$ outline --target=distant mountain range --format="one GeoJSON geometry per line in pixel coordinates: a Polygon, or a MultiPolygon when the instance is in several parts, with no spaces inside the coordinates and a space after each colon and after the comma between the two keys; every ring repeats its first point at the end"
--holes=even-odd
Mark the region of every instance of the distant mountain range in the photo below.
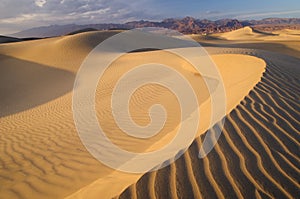
{"type": "Polygon", "coordinates": [[[221,32],[226,32],[238,29],[247,26],[258,26],[267,25],[269,28],[271,24],[272,25],[282,26],[291,25],[300,25],[300,18],[270,18],[259,20],[254,20],[240,21],[236,19],[223,19],[214,21],[205,19],[197,19],[190,17],[186,17],[181,19],[170,18],[159,22],[147,21],[142,20],[140,21],[134,21],[122,24],[115,24],[111,23],[107,24],[96,24],[78,25],[74,24],[62,25],[55,25],[39,27],[33,28],[16,33],[11,35],[12,36],[21,38],[28,37],[48,37],[59,36],[69,34],[74,34],[83,30],[89,31],[94,30],[101,30],[124,29],[129,29],[147,27],[159,27],[171,29],[176,30],[182,33],[187,34],[203,34],[221,32]]]}

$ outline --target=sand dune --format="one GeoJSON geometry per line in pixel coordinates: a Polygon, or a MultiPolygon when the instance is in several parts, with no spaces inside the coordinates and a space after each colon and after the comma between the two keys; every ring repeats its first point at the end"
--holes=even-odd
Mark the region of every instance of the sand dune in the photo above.
{"type": "MultiPolygon", "coordinates": [[[[213,151],[204,159],[196,158],[207,128],[207,121],[202,124],[195,140],[182,157],[167,167],[156,172],[137,175],[122,173],[107,167],[96,160],[87,152],[78,137],[72,117],[72,93],[70,89],[76,72],[85,57],[91,49],[106,38],[118,32],[110,32],[91,32],[62,37],[0,45],[1,81],[0,106],[6,108],[0,119],[0,185],[0,197],[9,198],[110,198],[115,196],[121,198],[226,198],[230,197],[263,198],[267,197],[296,198],[299,194],[299,107],[299,59],[279,54],[256,50],[221,48],[207,48],[218,66],[224,79],[228,100],[227,121],[221,137],[213,151]],[[37,77],[37,73],[42,75],[37,77]]],[[[130,68],[131,63],[139,63],[157,59],[180,69],[182,73],[196,83],[201,83],[201,76],[196,75],[189,65],[162,51],[150,51],[130,53],[118,60],[107,72],[106,78],[102,79],[103,85],[98,85],[96,97],[101,103],[108,103],[111,90],[119,75],[130,68]]],[[[107,105],[104,111],[96,104],[98,117],[103,121],[111,134],[107,135],[117,144],[127,150],[140,151],[153,150],[168,142],[178,122],[176,117],[171,118],[163,134],[147,142],[141,142],[134,146],[129,138],[120,136],[110,114],[106,114],[109,110],[107,105]]],[[[134,118],[141,123],[147,123],[148,118],[134,108],[160,100],[171,114],[176,116],[176,102],[169,103],[171,95],[162,88],[149,86],[142,89],[132,101],[134,118]],[[155,98],[150,93],[162,93],[155,98]],[[139,99],[142,94],[145,98],[139,99]]],[[[201,110],[209,116],[208,102],[204,95],[204,105],[201,110]]]]}
{"type": "Polygon", "coordinates": [[[271,41],[276,40],[274,41],[281,40],[285,41],[288,40],[299,40],[299,31],[295,30],[288,30],[275,31],[271,33],[259,31],[248,26],[237,30],[225,33],[221,33],[213,34],[210,36],[217,38],[229,40],[233,40],[240,41],[244,40],[259,41],[271,41]]]}
{"type": "MultiPolygon", "coordinates": [[[[299,135],[300,129],[299,114],[299,100],[300,94],[298,78],[300,74],[297,64],[298,59],[277,54],[254,50],[238,49],[209,49],[213,53],[236,53],[249,54],[263,58],[267,63],[267,68],[261,81],[227,117],[222,136],[213,151],[204,159],[198,159],[197,154],[205,135],[198,137],[185,154],[173,164],[159,171],[146,174],[136,183],[127,188],[118,198],[150,198],[151,194],[155,198],[281,198],[297,198],[300,192],[299,177],[299,135]]],[[[215,129],[211,129],[208,133],[213,133],[215,129]]],[[[214,128],[218,128],[217,124],[214,128]]]]}
{"type": "MultiPolygon", "coordinates": [[[[216,55],[212,58],[217,64],[221,72],[225,85],[228,98],[227,104],[228,112],[234,108],[260,79],[265,65],[264,61],[257,58],[243,55],[216,55]],[[244,68],[240,68],[239,65],[243,60],[244,68]]],[[[178,118],[176,101],[172,102],[172,96],[169,96],[167,92],[159,88],[151,87],[142,91],[142,94],[145,99],[139,104],[135,104],[136,109],[141,112],[136,119],[133,112],[133,117],[135,121],[144,123],[148,121],[148,117],[145,116],[143,109],[148,109],[147,105],[150,101],[152,105],[157,99],[153,98],[152,92],[157,93],[163,93],[159,95],[159,102],[167,109],[170,119],[166,122],[165,127],[159,134],[150,139],[144,140],[133,139],[120,133],[120,130],[116,128],[112,131],[116,133],[107,136],[116,144],[127,150],[136,152],[151,151],[156,150],[165,145],[173,138],[176,133],[176,129],[178,118]]],[[[105,198],[109,198],[113,196],[114,189],[121,191],[125,181],[120,179],[120,173],[116,172],[105,178],[100,178],[96,181],[73,194],[69,198],[96,198],[100,195],[105,198]],[[114,183],[118,183],[116,186],[114,183]],[[111,184],[114,184],[113,188],[111,184]]],[[[120,60],[120,65],[117,64],[111,68],[111,73],[118,77],[119,73],[123,74],[123,71],[133,63],[146,62],[151,60],[160,58],[160,63],[167,63],[175,67],[180,61],[176,59],[170,59],[168,55],[163,52],[157,51],[138,54],[129,54],[125,60],[120,60]],[[119,69],[121,65],[123,70],[119,69]],[[164,58],[162,61],[162,55],[164,58]]],[[[202,118],[199,124],[199,130],[197,135],[203,134],[209,125],[210,111],[209,100],[201,106],[200,113],[202,118]]],[[[112,129],[116,125],[109,114],[105,115],[103,113],[101,119],[101,111],[98,116],[101,122],[105,124],[104,128],[112,129]]],[[[183,71],[181,74],[187,75],[190,80],[197,80],[200,76],[195,76],[194,72],[189,74],[183,71]]],[[[202,87],[197,86],[195,90],[199,92],[199,101],[202,102],[201,97],[205,96],[202,87]],[[199,88],[203,91],[200,92],[199,88]]],[[[125,178],[126,177],[132,181],[136,181],[140,175],[121,175],[125,178]]],[[[105,98],[106,94],[101,96],[104,100],[98,100],[99,104],[107,104],[105,98]]],[[[104,112],[108,112],[109,105],[105,105],[104,112]]],[[[107,87],[102,90],[109,92],[110,88],[107,87]]],[[[103,80],[106,83],[111,76],[107,74],[107,81],[103,80]]],[[[135,103],[135,98],[132,102],[135,103]]]]}

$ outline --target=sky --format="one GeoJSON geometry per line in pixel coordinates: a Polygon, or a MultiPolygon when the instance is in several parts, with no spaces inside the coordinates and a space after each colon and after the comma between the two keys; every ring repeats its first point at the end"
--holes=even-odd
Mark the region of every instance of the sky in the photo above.
{"type": "Polygon", "coordinates": [[[9,34],[34,27],[51,25],[76,24],[109,23],[122,23],[137,20],[144,20],[159,21],[166,18],[181,18],[187,16],[201,19],[205,19],[235,18],[240,20],[251,19],[258,19],[272,17],[300,17],[300,0],[215,0],[0,0],[0,34],[9,34]]]}

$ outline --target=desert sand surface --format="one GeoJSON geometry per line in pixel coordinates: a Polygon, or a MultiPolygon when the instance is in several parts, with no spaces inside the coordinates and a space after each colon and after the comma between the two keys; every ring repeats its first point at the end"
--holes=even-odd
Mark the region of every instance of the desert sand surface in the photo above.
{"type": "MultiPolygon", "coordinates": [[[[161,170],[144,174],[129,174],[111,169],[93,158],[87,151],[78,137],[72,115],[72,88],[76,73],[87,54],[99,43],[119,31],[91,32],[68,36],[0,45],[1,79],[0,107],[1,105],[0,126],[0,167],[0,196],[6,198],[171,198],[297,198],[299,194],[299,133],[300,129],[299,114],[299,75],[299,59],[288,51],[280,52],[279,48],[275,52],[240,47],[228,48],[225,41],[219,48],[215,42],[206,41],[211,47],[206,47],[218,67],[223,78],[227,96],[227,112],[225,127],[218,143],[205,159],[198,159],[198,152],[206,132],[214,133],[214,128],[207,131],[210,112],[209,95],[199,95],[199,100],[203,102],[199,108],[202,115],[206,115],[194,141],[182,157],[161,170]]],[[[109,112],[108,102],[112,88],[120,75],[132,67],[131,63],[141,63],[151,60],[158,60],[175,67],[195,84],[201,84],[200,88],[205,90],[202,77],[196,74],[190,65],[163,51],[132,52],[119,59],[111,66],[98,86],[96,95],[97,103],[105,104],[104,109],[96,104],[97,116],[108,130],[108,137],[116,144],[125,149],[139,152],[156,149],[167,143],[174,134],[178,124],[176,100],[169,101],[173,96],[163,88],[152,86],[141,88],[132,99],[132,116],[141,124],[149,123],[149,118],[144,115],[148,105],[158,101],[166,106],[171,116],[161,134],[145,142],[130,139],[126,136],[121,135],[109,112]],[[150,92],[161,94],[153,97],[150,92]]],[[[298,53],[296,44],[291,52],[298,53]]]]}

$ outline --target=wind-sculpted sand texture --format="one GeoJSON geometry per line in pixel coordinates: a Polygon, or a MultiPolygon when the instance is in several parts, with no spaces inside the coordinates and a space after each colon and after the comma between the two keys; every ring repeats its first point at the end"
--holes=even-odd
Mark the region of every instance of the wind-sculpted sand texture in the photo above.
{"type": "MultiPolygon", "coordinates": [[[[8,109],[0,118],[0,198],[110,198],[121,193],[121,198],[167,198],[218,197],[250,196],[248,198],[269,196],[296,197],[299,193],[299,114],[299,70],[297,65],[300,61],[295,58],[261,51],[240,49],[207,49],[212,53],[219,53],[212,58],[220,68],[228,97],[228,117],[223,134],[212,152],[203,160],[197,158],[202,136],[197,138],[183,157],[164,169],[144,175],[128,174],[113,170],[93,158],[87,151],[81,142],[76,131],[72,113],[72,94],[70,86],[82,61],[92,48],[109,36],[118,32],[93,32],[63,37],[0,45],[1,89],[1,96],[5,96],[6,101],[0,101],[8,109]],[[2,79],[8,74],[14,75],[10,68],[21,70],[13,77],[14,83],[9,90],[7,84],[13,79],[2,79]],[[23,67],[30,67],[33,73],[22,73],[23,67]],[[268,64],[261,82],[259,82],[265,67],[264,59],[268,64]],[[35,79],[35,69],[44,76],[35,79]],[[32,95],[39,89],[42,91],[34,99],[32,95]],[[20,100],[19,90],[24,93],[24,101],[20,100]],[[19,104],[20,108],[15,108],[13,104],[19,104]],[[238,54],[248,54],[254,56],[238,55],[238,54]],[[52,93],[44,92],[43,88],[52,93]],[[30,92],[30,98],[25,94],[30,92]]],[[[102,86],[97,87],[96,99],[105,101],[118,73],[128,70],[128,61],[138,63],[142,56],[159,59],[160,51],[131,53],[111,67],[102,86]],[[118,70],[121,66],[125,66],[122,70],[118,70]]],[[[146,142],[135,148],[129,140],[114,134],[119,131],[101,108],[96,106],[98,116],[108,130],[108,135],[115,143],[128,150],[144,151],[152,147],[158,147],[168,142],[168,136],[152,140],[154,145],[146,142]]],[[[138,91],[131,103],[136,106],[156,101],[157,96],[149,95],[146,91],[162,91],[162,102],[172,96],[162,88],[156,88],[149,86],[138,91]],[[139,96],[145,97],[146,101],[139,96]]],[[[201,77],[187,67],[182,67],[181,71],[187,76],[198,81],[201,77]]],[[[131,110],[141,124],[147,123],[150,119],[140,114],[133,106],[131,110]]],[[[171,117],[171,127],[175,126],[177,117],[171,117]]],[[[204,126],[199,130],[198,136],[208,129],[204,126]]],[[[170,113],[175,113],[169,104],[170,113]]],[[[168,62],[168,58],[159,61],[168,62]]],[[[178,63],[175,58],[174,63],[178,63]]]]}
{"type": "MultiPolygon", "coordinates": [[[[299,155],[300,125],[300,107],[299,102],[300,98],[299,79],[300,75],[299,64],[299,59],[289,56],[264,51],[244,49],[209,48],[210,53],[230,53],[249,54],[264,59],[267,64],[266,70],[263,75],[262,79],[234,110],[227,115],[225,125],[221,136],[215,148],[203,159],[198,159],[198,153],[205,134],[197,138],[181,158],[167,167],[156,172],[147,173],[136,183],[127,188],[118,198],[245,198],[299,198],[300,192],[300,159],[299,155]]],[[[214,128],[220,128],[217,125],[206,133],[214,133],[214,128]]]]}

